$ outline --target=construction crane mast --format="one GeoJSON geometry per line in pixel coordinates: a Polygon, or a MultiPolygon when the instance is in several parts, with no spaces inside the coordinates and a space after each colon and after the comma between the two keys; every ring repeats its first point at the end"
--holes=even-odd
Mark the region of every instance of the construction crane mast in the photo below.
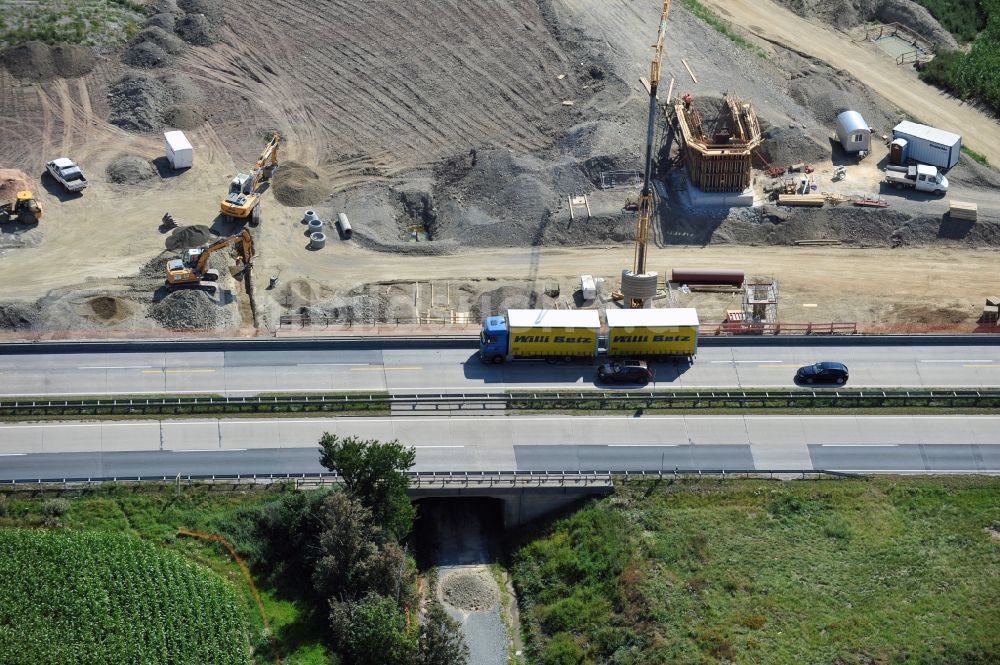
{"type": "MultiPolygon", "coordinates": [[[[657,91],[660,80],[663,51],[666,29],[671,0],[663,0],[661,16],[656,41],[654,45],[655,53],[650,66],[650,76],[648,81],[642,80],[649,94],[648,118],[643,182],[638,205],[636,242],[633,269],[633,276],[642,276],[646,274],[646,266],[648,233],[654,207],[651,179],[655,125],[657,110],[657,91]]],[[[646,298],[639,295],[630,295],[625,293],[629,308],[643,308],[646,298]]]]}

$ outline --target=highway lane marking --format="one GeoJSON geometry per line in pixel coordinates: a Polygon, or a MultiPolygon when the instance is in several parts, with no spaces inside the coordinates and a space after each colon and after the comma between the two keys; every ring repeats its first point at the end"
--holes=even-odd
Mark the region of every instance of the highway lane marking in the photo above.
{"type": "Polygon", "coordinates": [[[401,371],[422,370],[424,367],[395,367],[373,366],[367,367],[353,367],[351,371],[401,371]]]}
{"type": "Polygon", "coordinates": [[[135,366],[81,366],[77,368],[81,370],[92,369],[142,369],[151,368],[154,366],[148,365],[137,365],[135,366]]]}
{"type": "Polygon", "coordinates": [[[160,368],[162,369],[146,370],[143,371],[144,374],[159,373],[212,373],[218,371],[214,368],[197,368],[175,369],[170,369],[160,368]]]}
{"type": "Polygon", "coordinates": [[[170,449],[169,452],[239,452],[246,451],[249,449],[243,448],[239,449],[225,448],[214,448],[212,449],[170,449]]]}
{"type": "Polygon", "coordinates": [[[709,362],[714,364],[737,363],[780,363],[785,362],[782,360],[714,360],[709,362]]]}
{"type": "Polygon", "coordinates": [[[665,447],[677,447],[681,444],[607,444],[607,447],[650,447],[654,448],[665,447]]]}
{"type": "Polygon", "coordinates": [[[943,360],[933,359],[931,360],[921,360],[920,363],[991,363],[994,361],[990,359],[981,359],[949,360],[943,360]]]}
{"type": "Polygon", "coordinates": [[[995,368],[1000,369],[1000,364],[964,364],[962,368],[995,368]]]}
{"type": "MultiPolygon", "coordinates": [[[[864,447],[868,448],[887,447],[899,447],[901,444],[820,444],[821,447],[864,447]]],[[[923,445],[921,444],[906,444],[909,445],[923,445]]]]}
{"type": "Polygon", "coordinates": [[[0,457],[17,456],[23,456],[28,454],[26,453],[0,453],[0,457]]]}
{"type": "Polygon", "coordinates": [[[295,365],[300,367],[304,366],[370,366],[372,363],[299,363],[295,365]]]}
{"type": "Polygon", "coordinates": [[[464,448],[464,445],[414,445],[413,448],[421,449],[438,448],[464,448]]]}

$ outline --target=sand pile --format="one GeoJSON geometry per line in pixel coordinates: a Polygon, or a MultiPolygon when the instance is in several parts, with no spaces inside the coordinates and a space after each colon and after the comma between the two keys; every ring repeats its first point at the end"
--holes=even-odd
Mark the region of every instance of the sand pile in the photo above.
{"type": "Polygon", "coordinates": [[[111,162],[106,169],[106,174],[109,181],[118,184],[135,185],[156,177],[157,172],[152,162],[145,158],[133,155],[125,155],[111,162]]]}
{"type": "Polygon", "coordinates": [[[173,233],[166,238],[165,245],[168,250],[175,251],[200,247],[212,242],[215,238],[208,226],[200,225],[192,225],[176,228],[173,233]]]}
{"type": "Polygon", "coordinates": [[[32,190],[28,177],[23,171],[12,169],[0,169],[0,204],[15,201],[17,191],[32,190]]]}
{"type": "Polygon", "coordinates": [[[96,57],[91,49],[84,46],[69,44],[50,46],[41,42],[31,41],[3,50],[0,54],[0,60],[11,74],[17,78],[39,81],[49,80],[57,78],[71,78],[83,76],[90,72],[96,64],[96,57]]]}
{"type": "Polygon", "coordinates": [[[328,188],[316,171],[306,165],[293,161],[282,163],[275,173],[271,185],[276,199],[283,205],[297,207],[315,205],[321,203],[326,197],[328,193],[328,188]]]}
{"type": "Polygon", "coordinates": [[[191,129],[203,122],[202,95],[196,84],[176,73],[168,73],[155,78],[143,75],[129,75],[114,84],[109,90],[110,122],[126,130],[142,132],[157,130],[168,124],[184,129],[191,129]],[[184,122],[183,126],[172,121],[184,122]]]}
{"type": "Polygon", "coordinates": [[[202,290],[191,288],[174,291],[158,302],[153,304],[148,311],[148,316],[166,328],[191,330],[200,329],[229,328],[235,325],[231,309],[217,304],[211,295],[202,290]]]}

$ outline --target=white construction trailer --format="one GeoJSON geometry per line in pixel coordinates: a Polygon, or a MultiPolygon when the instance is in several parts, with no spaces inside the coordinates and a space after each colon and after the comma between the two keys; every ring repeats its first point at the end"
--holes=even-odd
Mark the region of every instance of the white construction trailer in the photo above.
{"type": "Polygon", "coordinates": [[[959,160],[961,147],[961,136],[956,134],[925,125],[904,121],[893,128],[890,149],[890,164],[905,164],[907,160],[944,169],[952,168],[959,160]]]}
{"type": "Polygon", "coordinates": [[[845,152],[850,153],[869,152],[871,148],[871,129],[858,111],[849,110],[841,113],[837,116],[836,134],[845,152]]]}

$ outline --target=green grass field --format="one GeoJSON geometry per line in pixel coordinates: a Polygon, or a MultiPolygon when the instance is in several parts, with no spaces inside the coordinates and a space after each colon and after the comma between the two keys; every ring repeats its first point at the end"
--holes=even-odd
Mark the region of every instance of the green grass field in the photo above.
{"type": "Polygon", "coordinates": [[[0,14],[0,48],[32,40],[54,44],[63,42],[103,46],[120,44],[134,36],[147,12],[145,3],[134,0],[78,0],[74,2],[67,0],[25,0],[14,4],[15,11],[7,11],[0,14]]]}
{"type": "MultiPolygon", "coordinates": [[[[29,533],[45,534],[44,526],[54,526],[51,516],[46,516],[46,507],[57,494],[65,498],[69,509],[57,519],[57,534],[78,534],[99,539],[107,537],[126,538],[153,552],[165,561],[174,562],[180,557],[183,565],[199,564],[199,571],[211,581],[224,585],[236,596],[241,621],[248,625],[240,651],[230,650],[235,654],[246,654],[248,646],[254,649],[252,663],[268,664],[275,662],[267,647],[262,624],[249,591],[238,568],[226,551],[217,544],[189,538],[177,538],[177,527],[219,533],[221,523],[237,509],[273,500],[283,487],[182,485],[177,492],[172,484],[149,484],[139,486],[109,485],[82,490],[14,493],[0,490],[0,533],[11,533],[18,529],[27,529],[29,533]]],[[[280,589],[262,587],[260,591],[283,665],[320,665],[335,661],[322,642],[322,626],[304,617],[298,606],[285,598],[280,589]]],[[[27,660],[5,659],[10,652],[0,636],[0,665],[77,662],[145,662],[208,663],[195,657],[176,659],[172,661],[123,659],[114,661],[61,659],[56,657],[27,660]]],[[[0,633],[5,623],[4,610],[21,607],[5,601],[8,591],[0,590],[0,633]]],[[[0,562],[0,589],[6,581],[5,560],[0,562]]],[[[80,581],[80,587],[86,590],[92,577],[80,581]]]]}
{"type": "Polygon", "coordinates": [[[630,486],[551,526],[515,554],[514,572],[532,661],[547,665],[595,663],[633,664],[734,662],[779,664],[820,663],[852,664],[907,663],[951,665],[1000,662],[1000,479],[964,478],[942,479],[890,479],[788,482],[747,480],[697,481],[630,486]]]}
{"type": "Polygon", "coordinates": [[[251,662],[250,626],[247,610],[235,588],[216,574],[179,556],[131,536],[103,532],[0,528],[0,661],[7,663],[160,663],[245,664],[251,662]]]}

